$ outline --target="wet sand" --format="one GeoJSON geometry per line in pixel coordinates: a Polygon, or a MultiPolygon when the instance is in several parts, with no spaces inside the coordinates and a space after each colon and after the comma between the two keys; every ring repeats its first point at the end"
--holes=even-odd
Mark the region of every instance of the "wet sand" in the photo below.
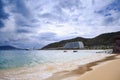
{"type": "Polygon", "coordinates": [[[69,71],[64,71],[55,73],[54,75],[44,80],[120,80],[119,73],[120,75],[120,67],[119,69],[120,63],[120,55],[119,57],[115,57],[119,55],[112,55],[114,56],[110,56],[105,58],[104,59],[89,63],[85,65],[80,66],[76,69],[69,71]]]}

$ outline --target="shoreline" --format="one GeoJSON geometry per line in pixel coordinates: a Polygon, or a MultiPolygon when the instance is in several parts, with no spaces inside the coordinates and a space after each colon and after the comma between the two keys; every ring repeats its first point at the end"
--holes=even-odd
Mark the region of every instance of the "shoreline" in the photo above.
{"type": "MultiPolygon", "coordinates": [[[[95,67],[100,65],[104,63],[108,63],[106,62],[109,61],[116,60],[118,58],[116,57],[120,55],[115,54],[110,56],[109,56],[97,61],[91,62],[87,64],[80,66],[78,66],[78,68],[71,71],[66,71],[58,72],[54,74],[50,77],[44,80],[81,80],[83,79],[78,79],[79,77],[82,78],[80,77],[86,73],[90,73],[88,72],[93,70],[92,66],[93,67],[95,67]]],[[[90,78],[86,79],[89,80],[89,79],[90,78]]]]}
{"type": "Polygon", "coordinates": [[[88,57],[91,57],[87,59],[88,58],[83,58],[85,59],[80,60],[80,59],[67,62],[63,63],[53,64],[49,64],[41,66],[37,65],[39,66],[34,67],[26,68],[28,67],[17,69],[8,70],[4,71],[5,70],[1,71],[0,72],[1,79],[3,76],[3,79],[13,79],[18,80],[22,79],[25,80],[23,79],[28,80],[39,80],[37,79],[44,80],[64,80],[62,79],[67,80],[75,80],[83,74],[92,70],[91,67],[94,66],[98,65],[98,63],[100,63],[114,59],[117,55],[113,54],[97,54],[97,53],[88,57]],[[70,78],[68,79],[65,78],[70,78]],[[83,62],[81,61],[83,60],[83,62]],[[90,62],[87,62],[88,61],[90,62]]]}

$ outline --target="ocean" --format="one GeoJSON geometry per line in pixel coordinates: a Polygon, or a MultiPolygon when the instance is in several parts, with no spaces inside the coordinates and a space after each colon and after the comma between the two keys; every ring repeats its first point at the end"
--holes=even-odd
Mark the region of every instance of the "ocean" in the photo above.
{"type": "Polygon", "coordinates": [[[54,73],[60,71],[68,69],[68,70],[71,69],[78,67],[78,66],[92,62],[106,57],[107,56],[112,55],[110,54],[111,50],[74,50],[76,51],[72,50],[27,50],[29,51],[23,50],[1,50],[0,53],[0,80],[22,80],[26,79],[31,80],[42,80],[50,76],[54,73]],[[32,77],[32,78],[29,77],[33,76],[32,77]],[[3,75],[4,73],[4,77],[3,75]],[[22,74],[23,73],[25,74],[22,74]]]}

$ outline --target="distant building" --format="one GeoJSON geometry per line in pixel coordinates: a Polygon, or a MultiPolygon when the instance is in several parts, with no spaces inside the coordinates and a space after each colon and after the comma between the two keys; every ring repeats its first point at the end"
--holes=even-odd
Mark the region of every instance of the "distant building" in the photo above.
{"type": "Polygon", "coordinates": [[[79,41],[80,42],[69,42],[65,44],[64,48],[67,49],[80,49],[84,48],[84,46],[83,42],[79,41]]]}

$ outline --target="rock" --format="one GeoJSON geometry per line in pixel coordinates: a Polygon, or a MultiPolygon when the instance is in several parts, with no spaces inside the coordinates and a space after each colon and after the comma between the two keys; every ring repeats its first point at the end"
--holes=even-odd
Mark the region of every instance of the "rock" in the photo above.
{"type": "Polygon", "coordinates": [[[115,43],[114,50],[113,48],[113,53],[115,53],[120,54],[120,35],[117,35],[114,39],[115,43]]]}

